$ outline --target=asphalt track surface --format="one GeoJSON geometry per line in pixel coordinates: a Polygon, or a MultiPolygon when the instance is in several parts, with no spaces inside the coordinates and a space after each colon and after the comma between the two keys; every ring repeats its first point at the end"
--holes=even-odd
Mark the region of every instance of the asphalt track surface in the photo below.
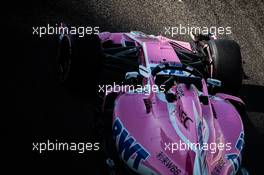
{"type": "MultiPolygon", "coordinates": [[[[249,116],[245,124],[248,131],[244,163],[252,174],[260,174],[264,171],[259,160],[263,145],[264,121],[264,107],[263,103],[264,95],[264,28],[263,24],[264,18],[264,2],[255,0],[249,1],[243,0],[221,1],[214,0],[208,1],[170,0],[154,1],[148,0],[144,1],[130,0],[119,1],[107,0],[98,1],[94,0],[81,1],[57,0],[47,2],[43,1],[21,2],[10,4],[10,9],[7,13],[8,28],[13,38],[6,43],[11,47],[11,54],[16,58],[16,81],[10,81],[16,93],[16,108],[19,118],[12,118],[9,125],[4,125],[7,129],[11,127],[15,137],[25,143],[20,147],[30,151],[30,163],[22,167],[27,170],[40,171],[65,171],[73,169],[77,171],[82,170],[96,174],[105,174],[104,157],[102,151],[89,153],[81,155],[73,153],[48,153],[43,156],[31,151],[33,141],[52,139],[75,141],[85,140],[94,141],[100,141],[100,132],[96,129],[101,127],[97,120],[93,104],[89,100],[69,92],[55,83],[52,70],[56,51],[56,43],[51,35],[40,38],[32,35],[32,27],[63,22],[78,26],[99,26],[101,31],[109,31],[113,32],[139,30],[149,34],[164,34],[164,27],[173,26],[201,26],[209,27],[214,26],[231,27],[232,35],[222,35],[218,37],[233,39],[239,43],[241,48],[244,70],[248,78],[244,82],[240,95],[246,103],[249,116]],[[21,132],[15,129],[19,127],[21,118],[25,124],[23,137],[20,137],[21,132]]],[[[190,41],[190,37],[186,35],[178,35],[173,38],[190,41]]]]}

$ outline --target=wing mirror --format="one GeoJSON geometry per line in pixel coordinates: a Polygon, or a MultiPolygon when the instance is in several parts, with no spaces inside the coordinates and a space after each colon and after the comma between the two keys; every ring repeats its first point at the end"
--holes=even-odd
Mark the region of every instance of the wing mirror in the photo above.
{"type": "Polygon", "coordinates": [[[147,78],[149,78],[151,74],[151,71],[147,68],[142,65],[139,65],[139,74],[144,77],[147,78]]]}
{"type": "Polygon", "coordinates": [[[211,78],[207,78],[206,83],[207,81],[207,84],[212,86],[213,87],[221,87],[222,86],[222,82],[220,80],[211,78]]]}
{"type": "Polygon", "coordinates": [[[128,80],[132,78],[136,78],[141,75],[137,72],[127,72],[125,75],[125,80],[128,80]]]}
{"type": "Polygon", "coordinates": [[[141,75],[137,72],[127,72],[125,76],[125,83],[130,85],[134,85],[141,84],[142,80],[142,75],[141,75]]]}

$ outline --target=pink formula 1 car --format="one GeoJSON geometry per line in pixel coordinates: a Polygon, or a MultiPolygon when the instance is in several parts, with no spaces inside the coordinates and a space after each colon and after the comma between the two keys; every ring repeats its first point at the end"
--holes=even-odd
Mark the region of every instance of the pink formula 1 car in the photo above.
{"type": "Polygon", "coordinates": [[[100,83],[97,90],[102,98],[101,109],[104,122],[112,127],[105,127],[106,132],[105,137],[106,162],[111,174],[126,174],[156,175],[160,174],[165,175],[210,174],[215,175],[248,174],[246,170],[241,167],[242,155],[245,135],[241,118],[244,112],[244,104],[242,100],[235,96],[241,87],[242,77],[242,70],[240,49],[237,43],[231,40],[217,39],[212,35],[193,35],[193,42],[178,41],[160,36],[147,35],[141,32],[134,31],[129,33],[112,33],[106,32],[86,38],[77,38],[74,43],[69,35],[64,35],[60,37],[61,46],[59,50],[58,61],[58,76],[61,81],[72,79],[85,80],[94,83],[100,83]],[[91,67],[96,67],[96,71],[101,73],[95,80],[87,79],[87,75],[91,77],[95,74],[91,67]],[[72,66],[73,70],[68,69],[72,66]]]}

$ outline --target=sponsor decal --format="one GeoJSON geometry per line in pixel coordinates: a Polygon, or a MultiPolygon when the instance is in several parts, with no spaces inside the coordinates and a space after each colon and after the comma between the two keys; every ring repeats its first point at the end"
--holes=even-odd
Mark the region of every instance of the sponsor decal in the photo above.
{"type": "Polygon", "coordinates": [[[187,116],[187,115],[182,109],[181,105],[178,105],[178,110],[177,111],[179,118],[180,122],[181,122],[187,130],[188,126],[187,124],[190,123],[188,121],[194,122],[193,121],[190,117],[187,116]]]}
{"type": "Polygon", "coordinates": [[[177,98],[179,99],[184,96],[184,91],[181,86],[177,86],[176,91],[177,98]]]}
{"type": "Polygon", "coordinates": [[[178,75],[178,76],[182,75],[182,76],[186,74],[181,70],[169,69],[165,70],[163,70],[157,74],[166,75],[178,75]]]}
{"type": "Polygon", "coordinates": [[[221,157],[218,161],[216,165],[212,171],[211,174],[214,175],[219,175],[220,174],[222,170],[225,165],[225,162],[223,158],[221,157]]]}
{"type": "Polygon", "coordinates": [[[116,141],[117,146],[118,148],[118,152],[122,159],[126,162],[134,155],[133,164],[133,168],[137,170],[141,161],[145,161],[150,155],[143,146],[138,143],[129,133],[128,131],[123,125],[119,118],[117,117],[114,122],[113,127],[113,132],[114,138],[116,141]]]}
{"type": "Polygon", "coordinates": [[[226,153],[225,158],[229,160],[233,166],[235,173],[238,171],[241,164],[241,157],[240,152],[242,151],[244,144],[244,132],[241,132],[239,137],[237,141],[235,146],[236,148],[239,152],[240,153],[235,153],[227,154],[226,153]]]}
{"type": "Polygon", "coordinates": [[[173,175],[177,175],[181,173],[181,171],[169,158],[166,154],[161,151],[162,152],[157,153],[156,157],[168,170],[169,168],[169,170],[173,175]]]}

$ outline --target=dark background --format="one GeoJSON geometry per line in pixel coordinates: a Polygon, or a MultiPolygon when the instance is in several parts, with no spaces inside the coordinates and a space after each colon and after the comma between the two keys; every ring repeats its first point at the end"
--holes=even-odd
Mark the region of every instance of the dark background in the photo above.
{"type": "MultiPolygon", "coordinates": [[[[120,1],[106,0],[98,1],[94,0],[78,1],[61,0],[43,1],[12,2],[8,3],[6,20],[8,20],[7,31],[8,60],[11,60],[12,70],[16,76],[9,79],[10,87],[15,93],[16,115],[7,119],[7,123],[4,127],[10,135],[9,139],[16,143],[15,146],[18,151],[29,151],[23,156],[8,156],[11,162],[16,161],[19,165],[10,164],[15,171],[21,164],[24,170],[38,172],[47,171],[84,170],[88,173],[95,172],[90,174],[105,174],[104,157],[102,152],[95,152],[82,155],[75,153],[49,153],[41,155],[32,151],[32,142],[43,141],[47,139],[57,139],[63,141],[101,141],[99,129],[101,126],[95,114],[94,106],[89,98],[84,99],[75,93],[71,93],[58,85],[54,79],[54,65],[57,43],[56,36],[45,36],[40,38],[32,34],[32,27],[65,22],[74,26],[99,26],[101,31],[110,31],[114,32],[136,30],[140,30],[149,34],[163,34],[165,26],[188,26],[215,26],[232,27],[232,35],[221,35],[220,38],[227,38],[236,40],[241,45],[242,58],[244,62],[244,69],[249,78],[245,80],[240,95],[247,105],[249,117],[245,119],[246,145],[244,160],[245,165],[252,174],[261,174],[263,170],[259,160],[263,145],[264,121],[264,108],[263,104],[264,94],[264,39],[263,34],[264,8],[263,1],[254,0],[250,1],[243,0],[221,1],[214,0],[208,1],[192,1],[188,0],[180,2],[176,0],[147,1],[127,0],[120,1]]],[[[173,39],[190,40],[190,36],[180,35],[173,39]]]]}

